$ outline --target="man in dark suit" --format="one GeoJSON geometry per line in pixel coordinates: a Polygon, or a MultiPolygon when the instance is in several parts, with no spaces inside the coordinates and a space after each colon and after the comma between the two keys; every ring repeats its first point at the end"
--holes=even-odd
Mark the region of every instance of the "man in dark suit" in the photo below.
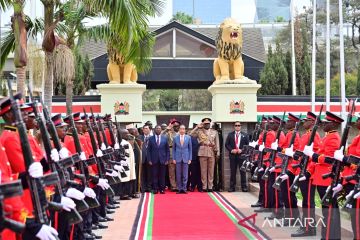
{"type": "Polygon", "coordinates": [[[165,186],[165,182],[166,166],[168,165],[170,158],[170,150],[167,137],[161,134],[162,129],[160,125],[155,126],[155,134],[149,140],[148,147],[148,151],[147,155],[149,163],[152,167],[153,192],[155,195],[160,191],[161,194],[164,194],[165,186]]]}
{"type": "Polygon", "coordinates": [[[142,192],[150,192],[152,188],[152,178],[151,174],[152,174],[151,166],[149,163],[147,153],[148,155],[148,145],[150,137],[150,130],[149,126],[145,125],[142,130],[144,134],[140,136],[140,140],[141,139],[143,143],[142,148],[142,167],[141,184],[142,192]]]}
{"type": "Polygon", "coordinates": [[[243,146],[249,144],[249,140],[247,134],[241,132],[241,124],[238,120],[234,125],[235,130],[229,133],[226,140],[225,147],[229,151],[230,165],[231,174],[230,179],[230,185],[229,192],[234,192],[236,184],[236,177],[237,169],[239,168],[241,178],[241,186],[243,192],[248,192],[247,185],[246,176],[246,172],[240,171],[240,168],[245,158],[242,154],[242,150],[243,146]]]}
{"type": "MultiPolygon", "coordinates": [[[[198,191],[202,193],[201,173],[200,168],[200,163],[198,158],[198,154],[199,144],[197,137],[195,137],[191,136],[192,148],[192,160],[190,166],[189,164],[188,184],[188,188],[192,193],[195,189],[196,186],[198,190],[198,191]]],[[[194,127],[197,125],[196,123],[194,127]]]]}

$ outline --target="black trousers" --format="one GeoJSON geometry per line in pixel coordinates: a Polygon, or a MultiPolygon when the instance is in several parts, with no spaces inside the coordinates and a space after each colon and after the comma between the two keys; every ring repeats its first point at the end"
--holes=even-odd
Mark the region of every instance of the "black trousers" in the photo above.
{"type": "MultiPolygon", "coordinates": [[[[352,206],[352,207],[349,211],[351,219],[352,228],[353,232],[353,239],[355,239],[360,240],[360,199],[353,199],[351,204],[352,206]]],[[[354,184],[350,183],[348,183],[344,185],[344,187],[346,194],[349,194],[354,188],[354,184]]]]}
{"type": "Polygon", "coordinates": [[[266,182],[268,181],[262,180],[262,178],[264,171],[258,173],[259,192],[258,198],[258,202],[262,203],[262,206],[266,208],[267,206],[268,208],[267,199],[267,188],[264,186],[268,183],[266,182]]]}
{"type": "Polygon", "coordinates": [[[102,187],[97,186],[93,189],[96,194],[97,200],[98,200],[100,204],[101,205],[93,210],[98,214],[96,215],[95,213],[93,218],[94,222],[94,223],[98,223],[97,215],[98,217],[98,215],[102,217],[106,217],[106,195],[105,191],[100,188],[102,187]]]}
{"type": "Polygon", "coordinates": [[[202,189],[201,176],[200,163],[197,158],[196,160],[192,160],[190,165],[189,166],[188,181],[188,185],[187,183],[188,188],[194,189],[196,186],[198,190],[201,189],[202,189]]]}
{"type": "Polygon", "coordinates": [[[302,221],[305,227],[305,230],[308,231],[315,226],[309,226],[309,221],[311,221],[311,219],[315,219],[315,202],[314,197],[310,197],[315,195],[315,188],[312,188],[312,180],[308,179],[303,181],[299,182],[299,185],[301,193],[303,198],[302,203],[302,221]]]}
{"type": "Polygon", "coordinates": [[[153,187],[152,189],[156,191],[161,190],[165,190],[165,177],[167,165],[159,163],[153,163],[152,168],[152,179],[153,177],[152,186],[153,187]]]}
{"type": "Polygon", "coordinates": [[[275,172],[271,172],[268,179],[266,188],[267,186],[268,200],[268,208],[272,208],[274,213],[280,216],[281,215],[282,217],[283,213],[283,204],[282,199],[280,195],[280,191],[279,191],[272,187],[275,181],[275,180],[279,174],[280,173],[275,172]]]}
{"type": "MultiPolygon", "coordinates": [[[[213,189],[217,191],[221,191],[223,189],[222,174],[222,158],[219,159],[215,161],[214,174],[214,183],[213,181],[214,186],[213,189]]],[[[201,180],[201,175],[200,177],[200,182],[201,180]]],[[[201,184],[200,186],[202,186],[201,184]]]]}
{"type": "Polygon", "coordinates": [[[243,188],[247,188],[247,185],[246,172],[240,171],[240,169],[243,163],[244,159],[242,159],[238,156],[230,156],[230,188],[231,188],[235,189],[236,183],[236,179],[237,169],[239,169],[241,181],[241,187],[243,188]]]}
{"type": "Polygon", "coordinates": [[[141,180],[142,182],[141,184],[142,188],[142,192],[149,191],[152,189],[152,172],[151,168],[152,166],[147,163],[143,163],[142,166],[142,176],[141,180]]]}
{"type": "MultiPolygon", "coordinates": [[[[322,226],[321,237],[323,239],[341,239],[341,227],[340,214],[337,202],[335,199],[332,204],[330,206],[322,205],[323,222],[325,223],[325,226],[319,225],[322,226]]],[[[326,192],[327,186],[324,186],[312,185],[312,188],[316,188],[317,192],[319,193],[320,199],[322,199],[326,192]]],[[[314,198],[316,196],[310,196],[314,198]]]]}
{"type": "Polygon", "coordinates": [[[291,172],[287,172],[287,173],[289,177],[287,180],[282,181],[280,188],[282,200],[285,207],[285,218],[293,218],[298,219],[300,215],[297,203],[296,193],[290,191],[290,187],[292,184],[294,180],[295,176],[291,172]]]}

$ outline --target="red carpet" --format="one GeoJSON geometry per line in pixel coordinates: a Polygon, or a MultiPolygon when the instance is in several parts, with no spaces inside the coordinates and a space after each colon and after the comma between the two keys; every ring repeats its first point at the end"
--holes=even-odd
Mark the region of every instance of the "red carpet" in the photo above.
{"type": "Polygon", "coordinates": [[[159,194],[155,195],[147,193],[143,196],[142,202],[139,208],[141,211],[138,216],[133,238],[136,239],[225,239],[261,239],[262,237],[256,233],[254,233],[237,224],[237,213],[224,201],[220,195],[214,193],[210,194],[206,193],[193,192],[188,194],[178,194],[167,192],[163,195],[159,194]]]}

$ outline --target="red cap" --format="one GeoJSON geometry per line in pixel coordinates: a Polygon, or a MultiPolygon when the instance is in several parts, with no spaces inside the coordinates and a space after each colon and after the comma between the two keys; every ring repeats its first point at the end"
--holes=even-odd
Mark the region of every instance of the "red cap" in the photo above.
{"type": "Polygon", "coordinates": [[[299,118],[293,114],[292,113],[288,113],[288,120],[293,120],[291,121],[299,122],[300,120],[300,118],[299,118]]]}
{"type": "Polygon", "coordinates": [[[326,111],[325,117],[325,121],[329,122],[342,123],[344,120],[338,116],[328,111],[326,111]]]}
{"type": "Polygon", "coordinates": [[[315,121],[317,117],[313,112],[309,111],[310,112],[307,112],[306,118],[303,120],[311,120],[315,121]]]}

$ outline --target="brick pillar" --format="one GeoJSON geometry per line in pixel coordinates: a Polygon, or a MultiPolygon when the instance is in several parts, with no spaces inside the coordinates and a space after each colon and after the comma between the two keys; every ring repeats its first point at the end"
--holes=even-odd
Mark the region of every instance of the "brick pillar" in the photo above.
{"type": "MultiPolygon", "coordinates": [[[[230,166],[229,153],[225,148],[225,143],[227,135],[231,132],[235,130],[234,129],[233,123],[222,123],[222,131],[224,142],[222,147],[223,147],[222,159],[223,159],[222,165],[223,173],[223,178],[224,190],[228,190],[230,185],[230,166]]],[[[255,123],[249,122],[242,122],[241,131],[248,134],[251,134],[255,127],[255,123]]],[[[237,173],[236,184],[236,190],[240,190],[241,189],[240,182],[240,174],[239,169],[237,173]]],[[[249,183],[249,178],[250,176],[248,174],[248,181],[249,183]]]]}

